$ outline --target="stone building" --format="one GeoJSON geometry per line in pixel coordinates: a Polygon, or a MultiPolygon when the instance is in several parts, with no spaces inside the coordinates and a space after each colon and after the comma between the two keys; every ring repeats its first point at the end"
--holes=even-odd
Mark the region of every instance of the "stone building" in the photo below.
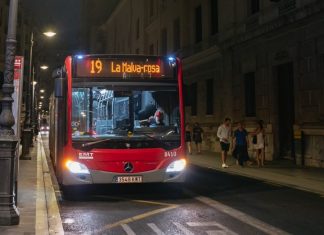
{"type": "Polygon", "coordinates": [[[229,116],[235,121],[244,120],[248,130],[253,131],[257,120],[263,120],[267,135],[266,158],[270,160],[281,158],[293,159],[298,164],[309,166],[324,167],[324,1],[317,0],[121,0],[108,19],[97,30],[91,41],[91,51],[103,53],[176,55],[183,59],[184,75],[184,82],[186,86],[186,121],[192,123],[197,121],[202,125],[205,131],[204,149],[219,151],[216,135],[217,128],[225,116],[229,116]]]}
{"type": "Polygon", "coordinates": [[[3,76],[4,69],[5,55],[5,50],[6,36],[8,21],[8,15],[9,1],[1,1],[0,4],[0,76],[3,76]]]}

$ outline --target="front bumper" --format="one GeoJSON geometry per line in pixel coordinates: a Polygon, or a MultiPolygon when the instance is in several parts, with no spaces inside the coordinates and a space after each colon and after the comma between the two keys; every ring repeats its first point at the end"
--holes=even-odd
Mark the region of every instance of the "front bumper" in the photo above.
{"type": "Polygon", "coordinates": [[[70,172],[66,170],[63,173],[63,180],[62,185],[77,185],[98,184],[112,184],[116,183],[114,179],[118,176],[142,176],[142,183],[156,183],[160,182],[165,183],[181,183],[185,181],[185,170],[180,172],[166,172],[164,168],[160,170],[153,171],[138,173],[134,173],[130,174],[106,172],[102,171],[90,170],[90,174],[75,174],[70,172]]]}

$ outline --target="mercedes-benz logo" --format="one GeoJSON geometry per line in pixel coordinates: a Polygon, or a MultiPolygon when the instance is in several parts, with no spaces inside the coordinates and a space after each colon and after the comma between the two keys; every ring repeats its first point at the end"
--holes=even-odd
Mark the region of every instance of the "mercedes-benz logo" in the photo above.
{"type": "Polygon", "coordinates": [[[129,162],[127,162],[124,164],[124,168],[125,172],[132,172],[133,170],[133,165],[129,162]]]}

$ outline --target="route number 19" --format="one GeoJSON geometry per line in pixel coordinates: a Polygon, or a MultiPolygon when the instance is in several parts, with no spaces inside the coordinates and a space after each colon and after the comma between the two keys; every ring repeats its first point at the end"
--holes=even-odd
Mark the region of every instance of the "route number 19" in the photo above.
{"type": "Polygon", "coordinates": [[[97,74],[101,73],[101,72],[103,68],[103,64],[101,60],[99,59],[95,60],[91,60],[91,69],[90,73],[93,74],[97,73],[97,74]]]}

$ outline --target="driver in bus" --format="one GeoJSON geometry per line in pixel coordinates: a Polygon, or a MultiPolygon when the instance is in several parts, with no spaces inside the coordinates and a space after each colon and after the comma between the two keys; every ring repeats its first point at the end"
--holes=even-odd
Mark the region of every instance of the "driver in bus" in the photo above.
{"type": "Polygon", "coordinates": [[[153,116],[151,116],[147,119],[143,120],[140,121],[140,125],[143,126],[151,127],[164,126],[164,114],[162,110],[161,109],[157,109],[153,116]]]}

